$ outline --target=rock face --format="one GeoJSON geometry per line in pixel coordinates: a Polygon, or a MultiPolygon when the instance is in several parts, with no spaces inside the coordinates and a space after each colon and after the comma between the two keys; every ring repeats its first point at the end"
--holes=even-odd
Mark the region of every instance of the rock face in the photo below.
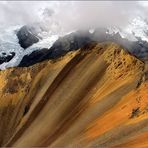
{"type": "Polygon", "coordinates": [[[60,38],[54,43],[52,47],[47,50],[43,49],[40,50],[42,51],[35,51],[29,55],[26,55],[22,60],[19,65],[20,67],[29,66],[38,62],[48,59],[55,59],[60,57],[66,54],[67,52],[77,50],[82,47],[92,42],[99,42],[110,41],[115,42],[122,46],[128,51],[132,54],[137,57],[141,60],[144,61],[148,61],[148,46],[147,42],[145,42],[139,39],[138,41],[130,41],[125,38],[122,38],[119,33],[113,34],[107,34],[108,30],[103,28],[98,28],[100,29],[96,29],[93,33],[89,33],[88,31],[80,31],[74,32],[70,34],[60,38]],[[36,59],[36,55],[38,55],[38,59],[36,59]],[[34,59],[34,61],[31,60],[34,59]]]}
{"type": "Polygon", "coordinates": [[[49,49],[51,53],[50,54],[50,58],[57,58],[61,56],[66,54],[67,52],[77,50],[82,47],[86,45],[87,44],[92,42],[91,36],[90,36],[89,32],[85,31],[78,31],[80,32],[75,32],[60,38],[56,41],[50,49],[49,49]]]}
{"type": "Polygon", "coordinates": [[[23,26],[17,33],[17,38],[18,36],[20,46],[24,48],[25,49],[34,44],[35,42],[36,44],[39,40],[35,33],[33,29],[27,26],[23,26]]]}
{"type": "Polygon", "coordinates": [[[33,51],[30,55],[25,55],[19,65],[19,67],[24,67],[32,65],[43,61],[47,59],[49,59],[50,55],[50,53],[49,49],[46,49],[45,47],[45,49],[33,51]]]}
{"type": "Polygon", "coordinates": [[[108,43],[93,43],[83,47],[79,50],[69,52],[64,56],[55,60],[47,60],[28,67],[21,67],[11,68],[4,71],[0,71],[0,90],[0,118],[0,146],[25,147],[72,147],[142,147],[148,147],[147,135],[148,123],[148,96],[148,84],[146,81],[142,81],[145,69],[145,64],[127,52],[120,46],[114,43],[106,42],[108,43]]]}
{"type": "Polygon", "coordinates": [[[6,62],[9,62],[15,55],[15,53],[13,52],[9,52],[11,53],[7,55],[6,53],[2,53],[2,56],[0,56],[0,64],[2,64],[6,62]]]}
{"type": "Polygon", "coordinates": [[[25,55],[19,65],[21,67],[30,66],[36,63],[49,59],[55,59],[65,55],[67,53],[71,51],[77,50],[82,47],[91,42],[91,39],[88,32],[75,32],[73,33],[65,36],[58,39],[53,45],[50,49],[43,49],[32,52],[30,55],[25,55]]]}

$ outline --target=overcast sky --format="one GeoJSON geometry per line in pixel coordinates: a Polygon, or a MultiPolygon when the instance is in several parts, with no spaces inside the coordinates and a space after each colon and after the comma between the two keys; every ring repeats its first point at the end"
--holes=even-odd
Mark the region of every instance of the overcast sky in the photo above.
{"type": "Polygon", "coordinates": [[[0,26],[22,25],[27,24],[31,24],[37,22],[43,22],[47,24],[47,26],[52,26],[53,29],[56,25],[66,30],[70,30],[87,27],[88,28],[92,28],[96,27],[100,25],[104,26],[105,25],[125,25],[132,19],[138,16],[148,19],[148,2],[136,1],[110,1],[106,2],[96,1],[92,2],[92,1],[58,1],[47,1],[35,1],[23,1],[18,1],[14,2],[8,1],[1,1],[0,4],[0,26]]]}

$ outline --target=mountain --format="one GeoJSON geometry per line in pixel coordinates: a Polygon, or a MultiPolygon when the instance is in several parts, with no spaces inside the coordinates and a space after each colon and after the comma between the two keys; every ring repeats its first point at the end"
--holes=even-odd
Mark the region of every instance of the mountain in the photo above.
{"type": "MultiPolygon", "coordinates": [[[[42,147],[81,147],[148,147],[147,135],[148,123],[148,100],[145,98],[148,98],[147,64],[129,53],[121,46],[112,42],[105,42],[99,43],[95,42],[91,42],[80,48],[69,52],[62,56],[62,57],[45,60],[27,67],[19,67],[9,68],[0,72],[0,97],[0,146],[33,147],[31,146],[42,147]]],[[[44,49],[46,53],[48,51],[44,49]]]]}
{"type": "MultiPolygon", "coordinates": [[[[11,27],[7,29],[0,29],[1,34],[0,37],[0,53],[4,53],[9,56],[11,52],[15,52],[15,56],[9,61],[5,61],[0,65],[0,69],[4,69],[8,67],[21,66],[27,66],[49,59],[57,58],[66,54],[67,52],[75,50],[93,41],[101,42],[108,41],[116,42],[122,46],[132,54],[139,58],[140,60],[144,61],[148,61],[148,24],[146,20],[142,18],[138,17],[129,22],[126,26],[116,26],[104,28],[97,28],[85,30],[76,30],[69,33],[60,31],[56,32],[47,28],[46,26],[41,23],[37,23],[29,25],[17,26],[11,27]],[[36,60],[36,55],[40,54],[40,57],[36,60]],[[34,59],[34,61],[31,60],[34,59]],[[44,53],[45,50],[45,55],[44,53]],[[47,55],[49,56],[44,56],[47,55]]],[[[3,54],[1,56],[3,59],[3,54]]]]}
{"type": "Polygon", "coordinates": [[[7,68],[10,67],[18,66],[25,55],[29,55],[30,54],[34,51],[43,49],[44,48],[48,48],[58,39],[58,35],[51,33],[53,32],[48,32],[39,24],[35,24],[33,25],[15,26],[14,26],[7,28],[0,28],[0,57],[3,58],[8,56],[11,55],[12,52],[16,54],[15,55],[8,63],[8,61],[4,61],[1,65],[0,63],[0,69],[2,69],[2,70],[7,68]]]}
{"type": "Polygon", "coordinates": [[[23,67],[27,66],[31,66],[31,65],[36,63],[39,62],[49,59],[55,59],[60,57],[64,55],[68,52],[70,51],[77,50],[87,44],[92,42],[91,37],[89,33],[90,32],[84,31],[77,31],[79,32],[74,32],[70,34],[66,35],[63,37],[61,37],[53,43],[53,44],[50,48],[46,48],[38,50],[33,51],[31,54],[27,55],[24,56],[21,61],[19,65],[17,66],[23,67]],[[38,58],[35,57],[38,56],[38,58]]]}
{"type": "Polygon", "coordinates": [[[39,23],[18,26],[14,26],[7,28],[0,28],[0,122],[0,146],[33,147],[68,147],[127,147],[131,148],[140,147],[144,148],[148,146],[148,130],[148,99],[148,40],[148,25],[147,21],[141,18],[136,18],[126,26],[116,26],[104,28],[98,28],[78,30],[67,32],[54,31],[49,29],[45,24],[39,23]]]}
{"type": "Polygon", "coordinates": [[[68,52],[71,51],[76,50],[92,42],[99,42],[110,41],[115,42],[119,44],[132,54],[137,57],[143,61],[148,61],[148,44],[146,41],[142,41],[140,38],[138,41],[132,41],[125,38],[122,38],[119,32],[112,34],[106,33],[110,30],[103,28],[98,28],[92,33],[86,30],[84,31],[80,31],[74,32],[63,37],[61,37],[53,43],[53,44],[45,53],[42,51],[46,51],[44,49],[38,50],[33,51],[31,54],[27,55],[24,56],[19,65],[20,66],[28,66],[40,61],[47,60],[45,59],[50,59],[59,58],[59,57],[64,55],[68,52]],[[42,53],[40,57],[41,58],[35,58],[38,53],[42,53]],[[39,61],[37,60],[40,59],[39,61]],[[31,62],[34,61],[33,63],[31,62]]]}

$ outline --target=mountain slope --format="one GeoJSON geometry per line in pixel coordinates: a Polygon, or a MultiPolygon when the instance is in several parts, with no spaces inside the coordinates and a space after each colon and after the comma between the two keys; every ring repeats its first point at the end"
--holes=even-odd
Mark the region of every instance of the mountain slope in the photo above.
{"type": "Polygon", "coordinates": [[[3,121],[0,126],[2,132],[0,132],[0,145],[21,147],[42,146],[56,147],[60,146],[69,147],[80,146],[88,147],[97,146],[106,146],[110,147],[139,145],[144,147],[147,146],[147,128],[148,122],[147,115],[148,103],[147,99],[148,95],[147,91],[148,85],[144,78],[145,76],[145,64],[128,53],[118,45],[114,43],[107,42],[103,43],[91,43],[76,51],[70,52],[64,56],[56,60],[42,62],[29,67],[19,68],[11,68],[1,72],[0,75],[2,83],[1,89],[0,114],[0,120],[3,121]],[[144,137],[143,141],[133,141],[136,139],[140,139],[144,137]],[[5,111],[5,116],[2,115],[5,111]]]}

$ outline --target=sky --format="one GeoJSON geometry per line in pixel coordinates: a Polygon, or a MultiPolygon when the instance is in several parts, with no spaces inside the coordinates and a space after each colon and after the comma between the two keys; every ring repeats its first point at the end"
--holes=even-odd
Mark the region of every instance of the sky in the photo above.
{"type": "Polygon", "coordinates": [[[0,1],[0,27],[3,26],[7,27],[11,26],[20,25],[31,24],[39,22],[43,22],[50,29],[56,30],[61,29],[70,31],[71,30],[79,29],[84,28],[94,28],[99,26],[114,25],[121,26],[125,25],[132,19],[138,16],[145,18],[143,19],[148,19],[148,1],[0,1]]]}

